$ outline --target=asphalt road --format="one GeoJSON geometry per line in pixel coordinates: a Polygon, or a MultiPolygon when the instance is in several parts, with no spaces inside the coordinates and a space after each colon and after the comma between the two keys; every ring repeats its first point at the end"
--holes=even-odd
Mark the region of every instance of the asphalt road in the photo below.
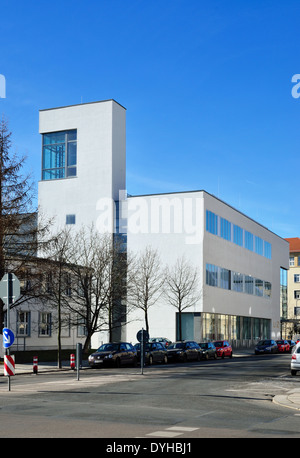
{"type": "Polygon", "coordinates": [[[290,355],[254,355],[250,357],[196,362],[184,364],[160,365],[145,368],[142,375],[140,368],[102,369],[87,369],[80,371],[79,381],[74,371],[20,375],[11,378],[11,391],[8,391],[7,377],[0,377],[0,426],[3,438],[105,438],[115,446],[114,438],[155,441],[198,439],[205,438],[300,438],[300,415],[297,411],[279,406],[272,402],[274,396],[300,386],[300,376],[292,377],[290,373],[290,355]]]}

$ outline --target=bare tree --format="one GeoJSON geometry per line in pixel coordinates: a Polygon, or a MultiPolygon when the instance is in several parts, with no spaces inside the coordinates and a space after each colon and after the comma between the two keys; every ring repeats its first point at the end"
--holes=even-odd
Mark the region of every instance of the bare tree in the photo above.
{"type": "Polygon", "coordinates": [[[126,320],[126,308],[124,304],[126,295],[126,283],[127,261],[126,253],[120,247],[113,234],[101,234],[92,227],[81,230],[70,238],[70,249],[66,269],[71,275],[71,297],[66,306],[72,313],[73,325],[83,324],[86,328],[86,338],[83,351],[87,352],[90,346],[91,338],[95,332],[108,331],[110,340],[112,340],[115,328],[121,326],[126,320]]]}
{"type": "Polygon", "coordinates": [[[187,309],[196,305],[201,296],[199,291],[198,274],[198,270],[188,263],[184,257],[182,257],[177,259],[175,265],[171,268],[167,267],[165,273],[165,283],[164,294],[169,304],[176,308],[178,312],[179,340],[182,340],[182,312],[187,309]]]}
{"type": "Polygon", "coordinates": [[[39,298],[42,303],[44,300],[49,308],[54,308],[56,320],[52,320],[52,324],[57,330],[57,341],[58,345],[57,350],[57,357],[58,367],[61,368],[62,361],[61,358],[61,338],[63,325],[69,326],[69,322],[65,323],[62,321],[63,313],[68,307],[71,300],[70,277],[70,270],[68,263],[72,246],[70,242],[70,231],[66,230],[56,236],[48,246],[48,255],[46,259],[40,261],[39,266],[39,270],[43,272],[43,280],[40,285],[39,298]]]}
{"type": "Polygon", "coordinates": [[[148,246],[147,248],[136,257],[134,270],[131,271],[131,277],[128,282],[127,301],[133,307],[143,311],[144,315],[146,330],[149,334],[149,319],[148,314],[149,310],[158,300],[162,293],[162,288],[164,281],[164,277],[162,272],[160,259],[157,251],[148,246]]]}

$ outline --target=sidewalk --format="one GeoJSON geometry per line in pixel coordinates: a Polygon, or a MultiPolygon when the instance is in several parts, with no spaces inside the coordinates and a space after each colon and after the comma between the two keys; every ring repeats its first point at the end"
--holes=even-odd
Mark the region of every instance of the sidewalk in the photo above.
{"type": "MultiPolygon", "coordinates": [[[[38,365],[38,370],[37,368],[38,373],[56,372],[63,371],[71,371],[70,362],[68,361],[62,361],[62,366],[60,369],[57,365],[57,362],[45,362],[47,363],[39,362],[38,365]]],[[[25,364],[15,363],[15,375],[35,374],[33,367],[33,363],[23,363],[25,364]]],[[[83,361],[80,370],[89,368],[88,361],[83,361]]],[[[4,376],[4,366],[2,361],[0,367],[0,376],[4,376]]]]}

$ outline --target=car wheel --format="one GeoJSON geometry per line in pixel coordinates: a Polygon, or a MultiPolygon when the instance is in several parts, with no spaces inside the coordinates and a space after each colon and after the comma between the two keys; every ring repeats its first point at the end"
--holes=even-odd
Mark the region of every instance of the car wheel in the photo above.
{"type": "Polygon", "coordinates": [[[133,359],[133,367],[137,367],[137,359],[135,356],[133,359]]]}
{"type": "Polygon", "coordinates": [[[231,359],[233,355],[232,351],[229,356],[231,359]]]}
{"type": "Polygon", "coordinates": [[[168,362],[167,354],[166,356],[165,354],[163,361],[164,364],[167,364],[168,362]]]}
{"type": "Polygon", "coordinates": [[[222,356],[221,356],[223,360],[225,357],[225,355],[223,351],[222,353],[222,356]]]}
{"type": "Polygon", "coordinates": [[[217,359],[217,353],[214,353],[214,359],[217,359]]]}
{"type": "Polygon", "coordinates": [[[297,371],[295,370],[291,370],[291,375],[294,376],[296,375],[297,371]]]}
{"type": "Polygon", "coordinates": [[[119,357],[118,359],[117,357],[116,362],[115,364],[117,368],[120,368],[121,366],[121,361],[119,357]]]}
{"type": "Polygon", "coordinates": [[[185,364],[187,361],[187,356],[188,355],[184,354],[182,360],[185,364]]]}
{"type": "Polygon", "coordinates": [[[206,353],[205,358],[207,361],[209,358],[209,357],[208,353],[206,353]]]}
{"type": "Polygon", "coordinates": [[[151,354],[149,357],[149,365],[152,365],[153,363],[153,357],[151,354]]]}

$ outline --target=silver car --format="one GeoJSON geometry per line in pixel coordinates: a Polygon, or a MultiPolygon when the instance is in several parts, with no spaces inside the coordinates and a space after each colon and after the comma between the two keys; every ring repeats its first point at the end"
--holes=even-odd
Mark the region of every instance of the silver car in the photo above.
{"type": "Polygon", "coordinates": [[[291,360],[291,375],[296,375],[297,371],[300,371],[300,342],[293,347],[292,359],[291,360]]]}

